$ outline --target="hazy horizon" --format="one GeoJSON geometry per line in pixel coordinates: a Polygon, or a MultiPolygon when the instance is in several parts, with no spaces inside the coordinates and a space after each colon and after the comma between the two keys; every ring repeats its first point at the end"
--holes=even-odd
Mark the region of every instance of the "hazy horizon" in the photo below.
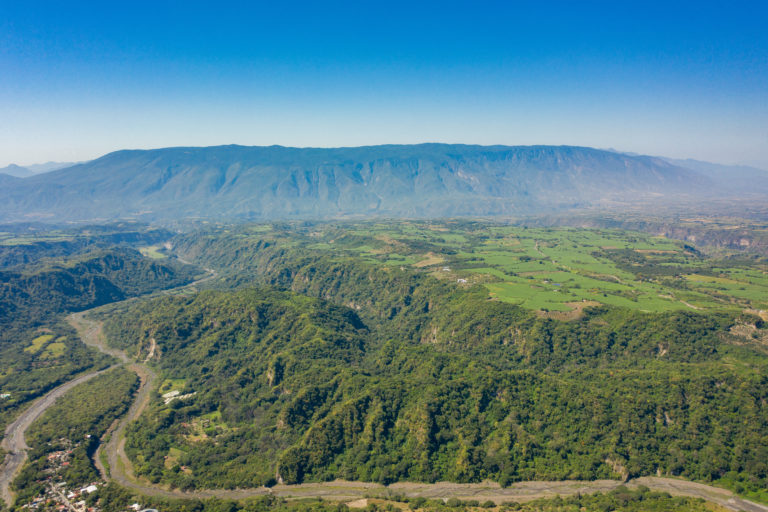
{"type": "Polygon", "coordinates": [[[180,7],[137,2],[128,8],[86,2],[71,6],[31,2],[0,7],[0,109],[6,122],[0,126],[0,165],[89,160],[118,149],[234,144],[329,147],[436,142],[493,145],[571,145],[768,168],[768,7],[748,1],[729,5],[650,2],[632,6],[591,2],[575,5],[565,2],[511,5],[501,2],[421,4],[391,3],[367,6],[345,1],[323,5],[300,2],[279,5],[207,5],[193,1],[180,7]]]}

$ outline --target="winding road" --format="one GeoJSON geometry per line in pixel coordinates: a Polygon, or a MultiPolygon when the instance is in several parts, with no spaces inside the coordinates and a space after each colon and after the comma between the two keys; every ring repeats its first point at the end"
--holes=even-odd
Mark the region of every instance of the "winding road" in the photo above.
{"type": "MultiPolygon", "coordinates": [[[[483,501],[489,500],[499,503],[507,501],[525,502],[541,498],[610,491],[622,485],[632,488],[643,486],[677,496],[701,498],[733,511],[768,512],[768,507],[738,497],[728,490],[688,481],[661,477],[643,477],[624,482],[613,480],[583,481],[521,482],[504,489],[494,482],[471,484],[459,484],[444,482],[429,484],[400,482],[386,486],[373,483],[340,481],[242,489],[214,489],[183,491],[153,484],[134,475],[132,465],[125,452],[124,432],[128,424],[139,417],[148,404],[157,379],[156,373],[146,364],[131,360],[126,353],[106,345],[101,322],[86,317],[86,311],[70,315],[67,319],[78,332],[84,343],[116,358],[139,376],[141,383],[133,403],[126,414],[109,433],[109,440],[100,446],[94,458],[96,464],[103,477],[145,495],[173,498],[207,498],[240,499],[270,494],[286,498],[319,498],[342,501],[361,500],[367,496],[395,494],[436,499],[456,498],[483,501]],[[101,450],[106,454],[107,467],[102,463],[101,450]]],[[[26,458],[25,430],[59,397],[75,386],[92,378],[114,367],[80,376],[56,388],[37,401],[17,418],[6,430],[3,448],[9,452],[0,473],[0,484],[3,498],[10,506],[13,498],[8,487],[17,474],[26,458]]],[[[161,293],[175,293],[215,277],[215,271],[206,269],[209,275],[188,285],[161,293]]]]}
{"type": "MultiPolygon", "coordinates": [[[[34,402],[16,418],[16,420],[7,426],[0,447],[7,452],[0,469],[0,496],[4,502],[10,506],[14,499],[11,484],[18,474],[27,458],[28,447],[25,438],[26,430],[60,397],[74,387],[120,365],[116,364],[104,369],[83,374],[55,388],[34,402]]],[[[128,364],[131,360],[123,351],[107,346],[103,336],[101,323],[84,319],[92,309],[68,315],[67,320],[78,332],[83,341],[87,344],[119,360],[121,364],[128,364]]],[[[144,396],[147,402],[153,381],[149,377],[154,375],[150,369],[143,365],[134,364],[129,367],[142,377],[140,389],[136,399],[127,416],[135,409],[144,396]]],[[[140,297],[145,298],[171,293],[178,293],[185,290],[194,290],[197,285],[216,277],[217,273],[211,269],[205,269],[207,275],[195,281],[169,290],[164,290],[140,297]]],[[[135,297],[122,302],[127,302],[139,299],[135,297]]]]}
{"type": "Polygon", "coordinates": [[[7,426],[1,447],[8,452],[0,472],[0,490],[4,501],[10,505],[13,498],[10,489],[10,484],[16,476],[27,458],[26,452],[29,448],[26,443],[25,434],[30,425],[37,419],[62,396],[72,388],[93,378],[117,366],[115,365],[105,369],[80,376],[57,387],[36,401],[17,418],[14,422],[7,426]]]}

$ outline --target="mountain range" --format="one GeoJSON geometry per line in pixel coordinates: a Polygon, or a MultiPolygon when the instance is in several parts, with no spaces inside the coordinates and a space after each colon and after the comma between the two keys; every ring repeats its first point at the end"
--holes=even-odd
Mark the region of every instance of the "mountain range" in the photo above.
{"type": "Polygon", "coordinates": [[[0,168],[0,174],[3,174],[19,178],[24,178],[38,174],[45,173],[72,166],[76,164],[72,162],[47,162],[47,163],[22,166],[15,164],[11,164],[3,168],[0,168]]]}
{"type": "Polygon", "coordinates": [[[725,165],[691,159],[677,159],[663,158],[667,161],[673,164],[697,171],[712,179],[722,189],[738,193],[753,190],[764,193],[768,190],[768,172],[759,168],[743,165],[725,165]]]}
{"type": "Polygon", "coordinates": [[[20,179],[0,176],[0,219],[7,221],[37,219],[62,220],[109,219],[137,217],[147,220],[167,220],[188,218],[265,219],[362,217],[366,216],[421,217],[476,215],[508,215],[650,200],[703,200],[721,194],[768,196],[768,172],[750,168],[739,169],[737,181],[731,179],[734,167],[619,153],[584,147],[560,146],[489,146],[424,144],[334,148],[248,147],[244,146],[188,147],[116,151],[95,160],[20,179]]]}

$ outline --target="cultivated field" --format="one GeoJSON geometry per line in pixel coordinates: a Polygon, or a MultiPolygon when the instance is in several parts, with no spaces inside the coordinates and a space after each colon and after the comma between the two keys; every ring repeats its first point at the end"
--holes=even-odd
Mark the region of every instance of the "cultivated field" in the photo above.
{"type": "MultiPolygon", "coordinates": [[[[758,311],[768,309],[768,266],[758,261],[725,257],[711,258],[701,253],[696,248],[679,241],[629,231],[561,228],[525,228],[510,226],[492,226],[458,222],[432,223],[373,223],[354,231],[341,233],[331,228],[316,230],[310,235],[316,239],[308,247],[325,250],[333,249],[361,256],[370,262],[395,267],[409,267],[464,286],[482,284],[493,298],[544,312],[567,312],[581,309],[584,305],[605,304],[652,312],[674,310],[723,311],[750,308],[758,311]]],[[[264,237],[263,231],[252,236],[264,237]]]]}

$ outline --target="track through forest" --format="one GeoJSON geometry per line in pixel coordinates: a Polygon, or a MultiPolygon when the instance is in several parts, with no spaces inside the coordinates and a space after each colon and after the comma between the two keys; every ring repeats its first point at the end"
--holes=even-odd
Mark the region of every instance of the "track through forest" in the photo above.
{"type": "MultiPolygon", "coordinates": [[[[642,486],[674,495],[701,498],[735,511],[756,512],[768,512],[768,507],[736,496],[728,490],[689,481],[658,477],[643,477],[624,482],[613,480],[520,482],[504,488],[493,482],[466,484],[440,482],[432,484],[401,482],[386,486],[374,483],[341,481],[243,489],[212,489],[184,491],[153,484],[134,475],[131,463],[126,454],[124,433],[128,424],[139,417],[148,404],[158,376],[147,364],[131,360],[125,352],[107,346],[103,334],[101,322],[87,317],[88,310],[70,315],[68,320],[77,330],[84,343],[118,359],[140,377],[141,384],[129,411],[108,434],[109,440],[101,445],[94,456],[95,462],[103,477],[144,495],[172,498],[203,498],[241,499],[271,494],[286,498],[322,498],[327,500],[350,501],[374,495],[385,497],[389,494],[438,499],[456,498],[460,499],[489,500],[499,503],[507,501],[525,502],[541,498],[610,491],[622,485],[632,488],[642,486]],[[103,449],[108,467],[103,466],[101,454],[103,449]]],[[[26,446],[23,442],[23,433],[57,398],[76,385],[106,370],[81,376],[54,390],[36,402],[11,425],[6,435],[6,440],[10,438],[9,432],[23,443],[11,448],[0,476],[0,481],[3,485],[3,497],[10,505],[11,499],[7,486],[17,473],[26,457],[26,446]],[[8,459],[16,466],[9,467],[8,459]]],[[[209,275],[195,282],[163,293],[178,292],[215,277],[215,271],[206,269],[209,275]]]]}

